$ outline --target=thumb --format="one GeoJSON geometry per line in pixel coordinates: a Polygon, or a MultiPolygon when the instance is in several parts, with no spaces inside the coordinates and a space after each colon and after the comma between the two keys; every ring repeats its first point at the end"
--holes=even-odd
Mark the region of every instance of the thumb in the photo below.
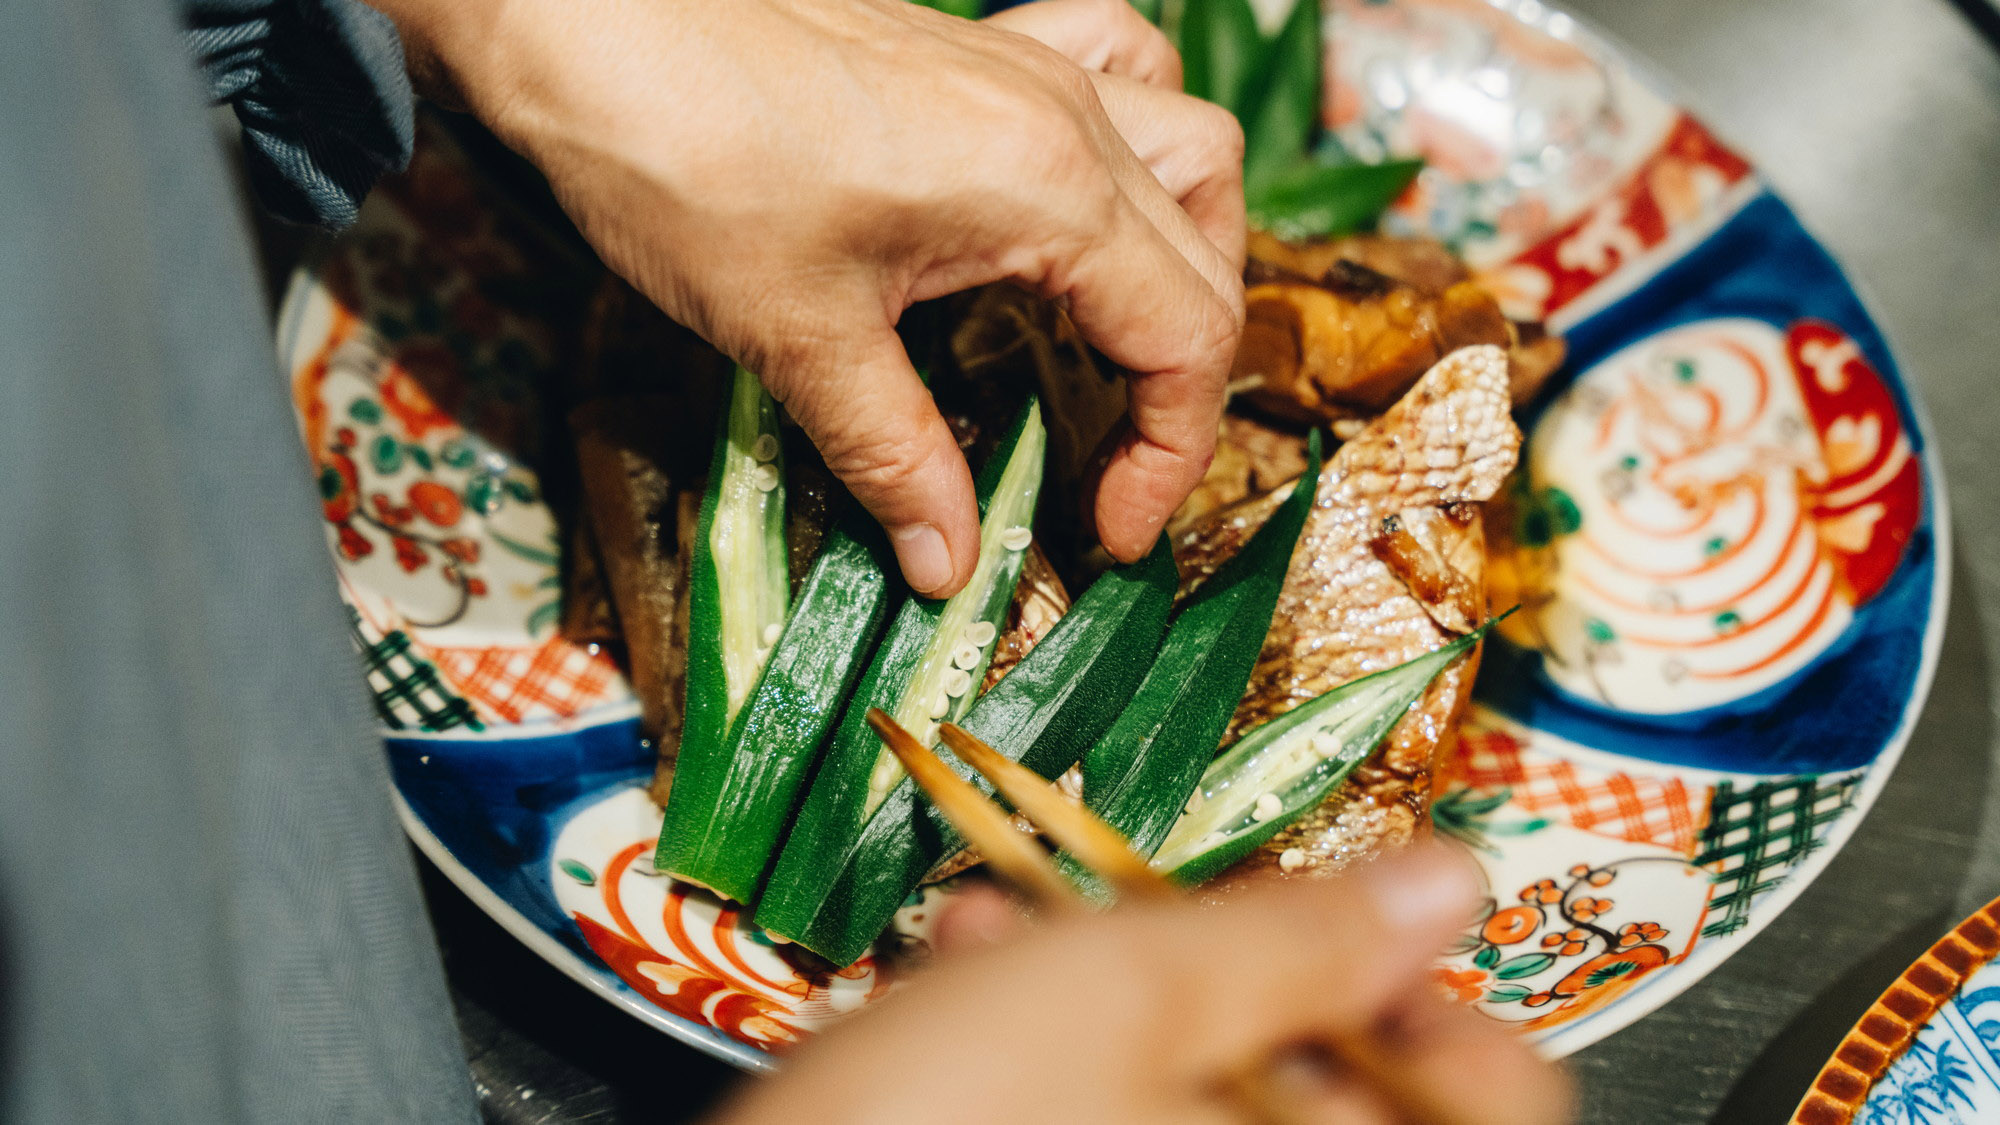
{"type": "Polygon", "coordinates": [[[1471,919],[1477,884],[1469,861],[1436,845],[1422,845],[1375,860],[1353,873],[1330,879],[1303,879],[1256,887],[1215,907],[1176,920],[1171,932],[1153,941],[1179,964],[1204,966],[1201,978],[1181,990],[1176,1003],[1201,1034],[1187,1036],[1183,1047],[1205,1067],[1224,1069],[1261,1056],[1285,1042],[1360,1031],[1424,986],[1434,956],[1454,932],[1471,919]]]}
{"type": "Polygon", "coordinates": [[[884,527],[909,587],[927,597],[945,597],[958,591],[972,575],[977,555],[978,517],[971,474],[962,453],[894,331],[885,325],[854,347],[825,349],[843,358],[819,369],[766,373],[767,383],[820,451],[829,469],[884,527]]]}

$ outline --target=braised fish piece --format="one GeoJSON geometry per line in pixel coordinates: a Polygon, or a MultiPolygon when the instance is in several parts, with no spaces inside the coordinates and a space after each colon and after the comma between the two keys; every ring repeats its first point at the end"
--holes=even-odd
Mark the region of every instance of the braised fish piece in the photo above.
{"type": "Polygon", "coordinates": [[[1176,533],[1218,509],[1269,491],[1297,477],[1305,466],[1306,434],[1234,412],[1225,413],[1219,426],[1216,452],[1200,483],[1169,521],[1168,534],[1176,533]]]}
{"type": "Polygon", "coordinates": [[[1247,245],[1250,266],[1246,272],[1253,283],[1281,273],[1308,280],[1321,280],[1343,260],[1429,293],[1436,294],[1472,276],[1465,264],[1443,243],[1433,239],[1375,234],[1359,234],[1333,239],[1287,243],[1266,232],[1252,230],[1247,245]]]}
{"type": "MultiPolygon", "coordinates": [[[[1231,739],[1333,687],[1429,652],[1477,622],[1484,610],[1483,534],[1475,505],[1493,495],[1517,460],[1520,436],[1509,415],[1507,354],[1495,345],[1457,350],[1432,367],[1404,398],[1330,457],[1248,690],[1230,725],[1231,739]]],[[[1297,849],[1285,866],[1301,873],[1331,870],[1353,858],[1414,837],[1423,827],[1435,758],[1453,732],[1469,696],[1475,662],[1468,659],[1438,677],[1414,712],[1393,730],[1383,746],[1316,812],[1289,827],[1237,871],[1275,867],[1280,856],[1297,849]]],[[[1289,491],[1284,488],[1213,513],[1174,539],[1186,594],[1233,554],[1289,491]]]]}
{"type": "Polygon", "coordinates": [[[1397,398],[1438,356],[1471,343],[1492,343],[1509,349],[1511,397],[1516,405],[1529,401],[1566,358],[1564,345],[1538,322],[1508,321],[1491,295],[1447,247],[1432,240],[1370,234],[1327,241],[1289,244],[1259,232],[1251,232],[1245,336],[1233,378],[1257,386],[1246,393],[1252,403],[1290,418],[1338,423],[1369,414],[1397,398]]]}
{"type": "Polygon", "coordinates": [[[1246,322],[1230,379],[1246,402],[1284,418],[1310,422],[1374,413],[1392,404],[1442,356],[1463,347],[1485,343],[1505,347],[1512,343],[1512,331],[1494,299],[1476,284],[1462,281],[1434,296],[1358,266],[1346,265],[1338,285],[1279,282],[1253,286],[1246,294],[1246,322]]]}
{"type": "Polygon", "coordinates": [[[603,565],[595,534],[586,513],[578,513],[571,529],[569,547],[564,557],[562,613],[557,630],[564,639],[579,645],[622,643],[622,634],[603,571],[603,565]]]}
{"type": "MultiPolygon", "coordinates": [[[[596,539],[610,596],[624,635],[632,685],[641,706],[641,727],[668,755],[679,742],[681,679],[685,664],[685,537],[693,529],[680,510],[687,480],[676,481],[672,468],[671,438],[649,420],[668,416],[682,404],[663,396],[622,396],[590,400],[572,411],[569,421],[581,476],[584,508],[596,539]]],[[[698,506],[699,491],[691,492],[698,506]]]]}

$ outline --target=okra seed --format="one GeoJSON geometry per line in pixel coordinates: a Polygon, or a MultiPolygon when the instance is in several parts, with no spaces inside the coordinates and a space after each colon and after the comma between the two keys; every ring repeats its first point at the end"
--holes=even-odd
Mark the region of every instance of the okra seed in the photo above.
{"type": "Polygon", "coordinates": [[[993,643],[997,636],[997,627],[990,621],[979,621],[969,626],[965,632],[965,640],[970,644],[982,649],[993,643]]]}
{"type": "Polygon", "coordinates": [[[1202,792],[1198,789],[1190,795],[1184,810],[1189,814],[1193,814],[1199,811],[1205,801],[1202,792]]]}
{"type": "Polygon", "coordinates": [[[1331,758],[1337,755],[1340,749],[1340,745],[1337,739],[1329,735],[1321,734],[1313,737],[1310,743],[1311,748],[1318,757],[1325,758],[1331,758]]]}
{"type": "Polygon", "coordinates": [[[1307,860],[1301,848],[1296,848],[1285,849],[1280,855],[1278,861],[1281,870],[1287,872],[1294,871],[1303,866],[1307,860]]]}
{"type": "Polygon", "coordinates": [[[1033,533],[1028,527],[1016,525],[1008,528],[1000,535],[1000,541],[1003,547],[1010,551],[1023,551],[1032,543],[1033,533]]]}
{"type": "Polygon", "coordinates": [[[775,435],[766,433],[758,436],[752,446],[752,455],[758,462],[770,462],[776,457],[779,450],[779,442],[775,435]]]}
{"type": "Polygon", "coordinates": [[[953,653],[952,662],[957,668],[969,670],[975,667],[980,661],[982,654],[981,648],[970,643],[966,643],[959,646],[953,653]]]}
{"type": "Polygon", "coordinates": [[[758,466],[754,472],[753,479],[756,488],[763,492],[771,492],[776,490],[780,482],[780,474],[774,466],[767,463],[758,466]]]}
{"type": "Polygon", "coordinates": [[[764,646],[774,645],[782,635],[782,625],[774,622],[766,624],[761,635],[764,646]]]}
{"type": "Polygon", "coordinates": [[[959,698],[966,694],[972,687],[972,679],[969,672],[956,668],[948,677],[945,684],[945,694],[952,698],[959,698]]]}
{"type": "Polygon", "coordinates": [[[782,935],[766,929],[763,933],[766,939],[774,946],[792,944],[791,939],[782,935]]]}
{"type": "Polygon", "coordinates": [[[932,702],[929,718],[933,720],[940,720],[949,713],[951,705],[951,697],[947,694],[941,691],[932,702]]]}
{"type": "Polygon", "coordinates": [[[1252,812],[1253,819],[1261,822],[1277,815],[1282,811],[1282,801],[1275,793],[1265,793],[1257,799],[1252,812]]]}

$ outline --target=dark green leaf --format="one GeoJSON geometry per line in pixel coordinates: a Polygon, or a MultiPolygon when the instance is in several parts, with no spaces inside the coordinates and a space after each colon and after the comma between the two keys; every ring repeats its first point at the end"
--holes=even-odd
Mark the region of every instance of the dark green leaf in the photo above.
{"type": "Polygon", "coordinates": [[[591,869],[579,861],[568,858],[558,860],[558,866],[564,873],[584,886],[593,886],[597,879],[591,869]]]}
{"type": "Polygon", "coordinates": [[[409,460],[421,469],[427,471],[433,469],[433,460],[429,452],[422,447],[413,443],[404,445],[404,451],[409,460]]]}
{"type": "Polygon", "coordinates": [[[1254,200],[1304,160],[1317,129],[1321,96],[1321,10],[1319,0],[1298,0],[1277,36],[1255,66],[1256,73],[1246,83],[1238,114],[1245,131],[1245,191],[1254,200]]]}
{"type": "Polygon", "coordinates": [[[1330,237],[1346,234],[1373,224],[1407,187],[1421,169],[1422,161],[1406,160],[1379,164],[1299,165],[1294,172],[1252,196],[1250,206],[1254,223],[1285,238],[1330,237]]]}
{"type": "Polygon", "coordinates": [[[364,424],[376,424],[382,419],[382,411],[380,405],[372,400],[364,398],[357,398],[350,403],[348,412],[353,419],[364,424]]]}
{"type": "Polygon", "coordinates": [[[1508,980],[1531,976],[1543,971],[1555,963],[1555,958],[1552,954],[1536,952],[1518,956],[1496,965],[1493,970],[1496,979],[1508,980]]]}
{"type": "Polygon", "coordinates": [[[537,499],[537,495],[533,487],[524,481],[509,478],[505,482],[504,487],[508,495],[522,503],[532,503],[537,499]]]}
{"type": "Polygon", "coordinates": [[[1443,951],[1446,955],[1468,952],[1478,947],[1482,941],[1475,934],[1459,934],[1443,951]]]}
{"type": "Polygon", "coordinates": [[[402,446],[397,440],[386,434],[378,436],[371,447],[371,461],[376,471],[386,475],[396,472],[402,465],[402,446]]]}
{"type": "Polygon", "coordinates": [[[324,500],[332,500],[340,494],[344,487],[345,482],[340,472],[331,466],[327,466],[321,470],[318,479],[319,490],[324,500]]]}
{"type": "Polygon", "coordinates": [[[1192,96],[1206,99],[1241,116],[1245,90],[1266,60],[1267,47],[1248,0],[1186,0],[1181,22],[1181,52],[1184,70],[1184,89],[1192,96]]]}
{"type": "Polygon", "coordinates": [[[445,443],[441,449],[439,456],[446,465],[456,468],[466,468],[472,465],[476,459],[476,453],[470,445],[462,441],[453,440],[445,443]]]}
{"type": "Polygon", "coordinates": [[[1532,994],[1532,990],[1518,985],[1508,984],[1497,986],[1489,990],[1484,999],[1489,1002],[1505,1003],[1519,1001],[1532,994]]]}
{"type": "Polygon", "coordinates": [[[1473,961],[1475,965],[1483,969],[1491,970],[1500,961],[1500,954],[1497,947],[1489,945],[1483,948],[1474,956],[1473,961]]]}

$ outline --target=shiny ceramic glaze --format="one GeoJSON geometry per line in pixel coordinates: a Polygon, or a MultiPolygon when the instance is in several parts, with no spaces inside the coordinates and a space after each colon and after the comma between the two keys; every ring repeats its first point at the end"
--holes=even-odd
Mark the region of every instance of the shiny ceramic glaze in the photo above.
{"type": "MultiPolygon", "coordinates": [[[[1632,1023],[1717,965],[1779,912],[1843,843],[1893,767],[1928,684],[1944,608],[1942,484],[1892,357],[1840,271],[1748,166],[1586,28],[1532,0],[1339,0],[1328,17],[1328,146],[1362,158],[1423,152],[1430,166],[1386,222],[1450,239],[1518,316],[1545,317],[1569,338],[1572,359],[1554,387],[1525,413],[1526,468],[1495,518],[1494,600],[1525,607],[1488,651],[1475,706],[1434,807],[1438,830],[1474,853],[1490,899],[1435,970],[1440,987],[1561,1055],[1632,1023]]],[[[595,268],[501,199],[429,123],[413,171],[376,193],[357,228],[293,283],[280,338],[326,509],[328,535],[382,722],[406,826],[430,857],[508,929],[569,975],[667,1033],[749,1067],[892,986],[897,966],[920,954],[939,891],[917,895],[879,954],[841,973],[818,972],[708,897],[653,875],[643,862],[660,819],[640,787],[650,765],[629,691],[608,655],[557,638],[560,541],[541,492],[566,480],[547,463],[539,389],[577,363],[577,332],[595,268]]]]}

